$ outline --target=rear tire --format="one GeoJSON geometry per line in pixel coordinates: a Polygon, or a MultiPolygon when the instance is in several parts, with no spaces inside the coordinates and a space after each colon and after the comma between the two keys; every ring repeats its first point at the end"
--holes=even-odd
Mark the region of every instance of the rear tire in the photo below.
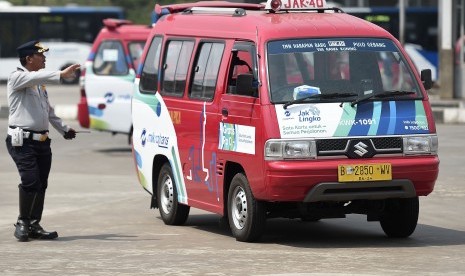
{"type": "Polygon", "coordinates": [[[419,211],[419,200],[417,196],[413,198],[397,199],[391,199],[386,201],[385,209],[382,213],[380,217],[380,223],[383,230],[388,237],[395,238],[405,238],[410,236],[414,231],[416,227],[418,219],[419,211]]]}
{"type": "Polygon", "coordinates": [[[249,183],[245,175],[241,173],[237,173],[232,179],[228,194],[228,215],[229,225],[233,235],[237,241],[246,242],[252,242],[258,240],[265,230],[266,216],[265,206],[263,202],[258,201],[254,198],[250,188],[249,183]]]}
{"type": "Polygon", "coordinates": [[[189,215],[190,207],[186,205],[180,204],[178,201],[178,195],[172,171],[171,166],[167,163],[162,166],[158,179],[157,192],[157,200],[159,211],[163,221],[167,225],[181,225],[185,223],[189,215]]]}

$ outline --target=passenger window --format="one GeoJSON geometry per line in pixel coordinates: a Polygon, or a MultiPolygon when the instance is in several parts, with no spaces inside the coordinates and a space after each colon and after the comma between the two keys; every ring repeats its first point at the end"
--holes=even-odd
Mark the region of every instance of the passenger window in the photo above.
{"type": "Polygon", "coordinates": [[[224,49],[224,44],[220,43],[207,42],[200,45],[199,52],[194,67],[194,72],[192,85],[189,94],[190,98],[202,100],[212,100],[216,89],[216,84],[218,77],[218,73],[224,49]]]}
{"type": "Polygon", "coordinates": [[[167,47],[167,52],[164,61],[163,68],[164,70],[162,84],[163,82],[161,93],[165,95],[182,96],[184,93],[187,78],[187,74],[189,66],[189,62],[193,51],[194,43],[193,41],[169,41],[167,47]]]}
{"type": "Polygon", "coordinates": [[[160,37],[155,37],[151,44],[144,62],[140,78],[140,91],[143,93],[148,93],[155,94],[158,89],[158,79],[159,69],[160,53],[162,38],[160,37]]]}
{"type": "Polygon", "coordinates": [[[94,60],[93,67],[94,73],[98,75],[124,75],[128,74],[129,70],[125,57],[123,46],[119,41],[103,41],[100,45],[98,49],[94,60]]]}
{"type": "Polygon", "coordinates": [[[257,81],[252,68],[253,64],[253,59],[251,51],[242,50],[238,50],[232,52],[231,60],[228,78],[228,89],[227,94],[235,94],[247,96],[258,95],[258,81],[257,81]],[[243,75],[248,74],[253,76],[253,86],[252,91],[239,91],[237,88],[237,80],[239,75],[243,75]]]}
{"type": "Polygon", "coordinates": [[[145,43],[145,41],[133,41],[128,44],[128,49],[133,63],[133,67],[136,71],[137,72],[139,68],[141,55],[142,55],[145,43]]]}

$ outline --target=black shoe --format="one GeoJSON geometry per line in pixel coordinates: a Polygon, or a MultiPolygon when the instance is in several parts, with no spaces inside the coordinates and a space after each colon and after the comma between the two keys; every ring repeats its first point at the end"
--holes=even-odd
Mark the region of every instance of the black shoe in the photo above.
{"type": "Polygon", "coordinates": [[[48,240],[55,239],[58,237],[58,233],[56,231],[50,232],[45,231],[40,225],[38,222],[36,223],[34,223],[30,224],[29,231],[29,237],[33,239],[39,239],[48,240]]]}
{"type": "Polygon", "coordinates": [[[17,223],[15,225],[15,230],[14,235],[20,242],[24,242],[28,241],[29,237],[29,233],[30,225],[28,220],[26,220],[18,219],[17,223]]]}

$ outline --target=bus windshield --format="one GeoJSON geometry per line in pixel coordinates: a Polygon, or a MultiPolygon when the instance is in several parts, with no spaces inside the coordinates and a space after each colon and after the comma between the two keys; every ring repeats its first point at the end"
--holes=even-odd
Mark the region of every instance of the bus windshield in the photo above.
{"type": "Polygon", "coordinates": [[[392,41],[386,39],[358,38],[332,38],[330,39],[307,39],[275,41],[268,43],[268,80],[271,99],[272,103],[285,103],[316,94],[322,94],[308,98],[314,101],[323,102],[352,101],[356,98],[362,97],[374,100],[380,100],[379,97],[369,97],[370,93],[374,95],[383,93],[383,98],[390,99],[397,97],[419,98],[422,96],[411,70],[396,46],[392,41]]]}

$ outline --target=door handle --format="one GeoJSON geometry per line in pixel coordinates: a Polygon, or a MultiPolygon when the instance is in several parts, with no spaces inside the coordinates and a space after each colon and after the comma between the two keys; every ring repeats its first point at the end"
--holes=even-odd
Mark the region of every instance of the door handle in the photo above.
{"type": "Polygon", "coordinates": [[[228,110],[226,108],[222,108],[222,116],[227,117],[228,115],[228,110]]]}

